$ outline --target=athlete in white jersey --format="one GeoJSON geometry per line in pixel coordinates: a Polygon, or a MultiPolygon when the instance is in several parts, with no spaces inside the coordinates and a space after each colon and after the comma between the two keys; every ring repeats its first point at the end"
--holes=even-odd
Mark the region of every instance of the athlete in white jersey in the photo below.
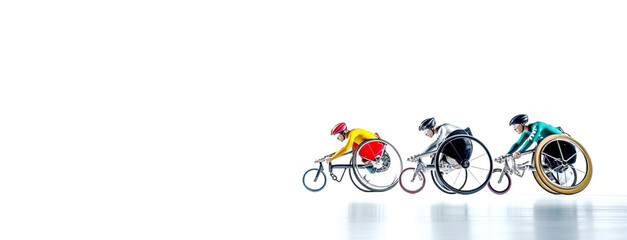
{"type": "Polygon", "coordinates": [[[431,138],[436,134],[439,134],[437,140],[430,144],[423,153],[428,153],[426,152],[434,151],[448,136],[456,130],[461,130],[460,128],[451,124],[445,123],[441,125],[436,127],[434,118],[429,118],[424,120],[421,124],[419,128],[420,131],[424,131],[425,135],[431,138]]]}
{"type": "MultiPolygon", "coordinates": [[[[445,123],[439,126],[436,126],[435,118],[429,118],[424,120],[420,125],[419,130],[424,131],[425,135],[431,138],[436,134],[439,135],[437,139],[426,148],[423,154],[437,150],[446,139],[455,135],[467,134],[465,131],[456,126],[445,123]]],[[[442,152],[444,156],[448,156],[447,160],[453,167],[458,168],[462,167],[458,164],[462,161],[467,160],[472,152],[472,146],[468,140],[464,139],[460,139],[456,140],[453,140],[450,145],[445,147],[442,152]]]]}

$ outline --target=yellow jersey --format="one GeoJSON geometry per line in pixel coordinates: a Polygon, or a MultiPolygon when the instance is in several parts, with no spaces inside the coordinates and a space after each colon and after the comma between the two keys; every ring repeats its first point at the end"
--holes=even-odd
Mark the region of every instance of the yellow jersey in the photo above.
{"type": "Polygon", "coordinates": [[[370,139],[377,139],[378,137],[374,133],[361,129],[356,129],[358,128],[354,129],[353,129],[348,133],[346,145],[339,150],[331,157],[330,161],[342,155],[348,151],[352,147],[354,149],[360,144],[364,141],[370,139]]]}

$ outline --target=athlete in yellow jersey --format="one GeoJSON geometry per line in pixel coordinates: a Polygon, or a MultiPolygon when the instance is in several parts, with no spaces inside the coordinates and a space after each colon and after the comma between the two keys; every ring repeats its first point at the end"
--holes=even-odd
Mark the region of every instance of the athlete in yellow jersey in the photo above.
{"type": "MultiPolygon", "coordinates": [[[[350,149],[354,150],[364,141],[370,139],[377,139],[378,135],[368,131],[361,129],[353,129],[349,131],[346,126],[343,122],[336,125],[331,131],[331,135],[338,134],[337,139],[342,142],[348,138],[346,145],[336,152],[324,158],[324,160],[328,163],[337,158],[341,156],[345,153],[350,149]]],[[[366,160],[373,160],[374,156],[361,156],[366,160]]]]}

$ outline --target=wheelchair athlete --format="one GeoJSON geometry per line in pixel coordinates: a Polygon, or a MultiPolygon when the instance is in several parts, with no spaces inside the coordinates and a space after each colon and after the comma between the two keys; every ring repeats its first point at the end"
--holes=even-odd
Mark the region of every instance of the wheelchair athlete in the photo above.
{"type": "MultiPolygon", "coordinates": [[[[514,159],[518,159],[521,157],[521,153],[528,149],[533,143],[537,144],[548,136],[555,134],[564,134],[561,130],[550,125],[539,121],[531,124],[527,124],[528,120],[528,116],[525,114],[520,114],[513,117],[510,121],[509,125],[513,127],[516,132],[521,135],[517,142],[513,144],[507,154],[512,154],[514,159]]],[[[568,155],[573,157],[566,163],[573,164],[576,160],[576,150],[574,146],[566,142],[556,142],[558,141],[547,144],[544,150],[544,153],[556,159],[561,159],[561,154],[568,159],[568,155]]],[[[558,175],[558,179],[567,181],[569,176],[564,174],[565,168],[558,168],[559,164],[550,158],[546,158],[546,161],[550,168],[554,169],[558,175]]],[[[553,173],[549,172],[547,175],[552,181],[557,182],[553,173]]]]}
{"type": "MultiPolygon", "coordinates": [[[[350,149],[354,150],[363,142],[370,139],[379,139],[378,134],[361,129],[356,128],[349,131],[345,123],[343,122],[334,126],[331,132],[331,135],[337,135],[337,139],[342,142],[348,139],[344,147],[320,160],[316,160],[315,163],[325,160],[328,163],[341,156],[350,149]]],[[[379,142],[372,142],[363,146],[358,154],[362,159],[362,161],[368,166],[364,167],[371,173],[375,173],[377,170],[369,163],[376,158],[382,156],[384,153],[385,145],[379,142]]],[[[384,165],[389,165],[389,158],[384,158],[384,165]]],[[[387,169],[385,166],[384,168],[378,171],[383,171],[387,169]]]]}
{"type": "MultiPolygon", "coordinates": [[[[445,123],[439,126],[436,126],[436,122],[434,118],[429,118],[422,121],[419,127],[419,131],[423,131],[430,139],[436,134],[439,134],[438,138],[434,142],[430,144],[422,154],[436,150],[445,140],[456,135],[467,135],[468,133],[456,126],[445,123]]],[[[457,169],[461,168],[460,162],[469,160],[469,159],[472,154],[472,143],[467,139],[458,139],[452,141],[450,145],[445,146],[441,153],[444,153],[443,158],[447,156],[446,161],[452,166],[457,169]]]]}

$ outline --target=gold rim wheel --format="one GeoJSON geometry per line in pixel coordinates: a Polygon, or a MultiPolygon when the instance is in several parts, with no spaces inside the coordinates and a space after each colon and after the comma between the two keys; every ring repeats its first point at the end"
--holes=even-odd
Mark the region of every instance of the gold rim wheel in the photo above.
{"type": "MultiPolygon", "coordinates": [[[[537,175],[544,184],[542,187],[546,189],[547,191],[552,190],[558,193],[565,194],[574,194],[579,192],[586,188],[590,181],[592,176],[592,166],[590,158],[587,152],[580,143],[568,136],[559,134],[549,136],[543,140],[538,145],[534,154],[534,162],[536,167],[536,171],[534,177],[537,175]],[[564,141],[572,144],[581,151],[580,152],[585,159],[576,159],[579,161],[585,161],[586,165],[586,171],[580,170],[582,169],[577,169],[578,171],[583,172],[583,179],[580,183],[575,186],[571,187],[564,187],[560,185],[555,184],[549,179],[545,173],[542,168],[542,152],[547,144],[554,141],[564,141]],[[544,186],[549,188],[548,190],[544,186]]],[[[575,154],[579,153],[576,150],[575,154]]]]}
{"type": "Polygon", "coordinates": [[[538,175],[539,175],[538,173],[534,171],[533,174],[534,177],[536,181],[543,189],[552,194],[559,194],[559,193],[553,190],[546,186],[546,185],[538,175]]]}

